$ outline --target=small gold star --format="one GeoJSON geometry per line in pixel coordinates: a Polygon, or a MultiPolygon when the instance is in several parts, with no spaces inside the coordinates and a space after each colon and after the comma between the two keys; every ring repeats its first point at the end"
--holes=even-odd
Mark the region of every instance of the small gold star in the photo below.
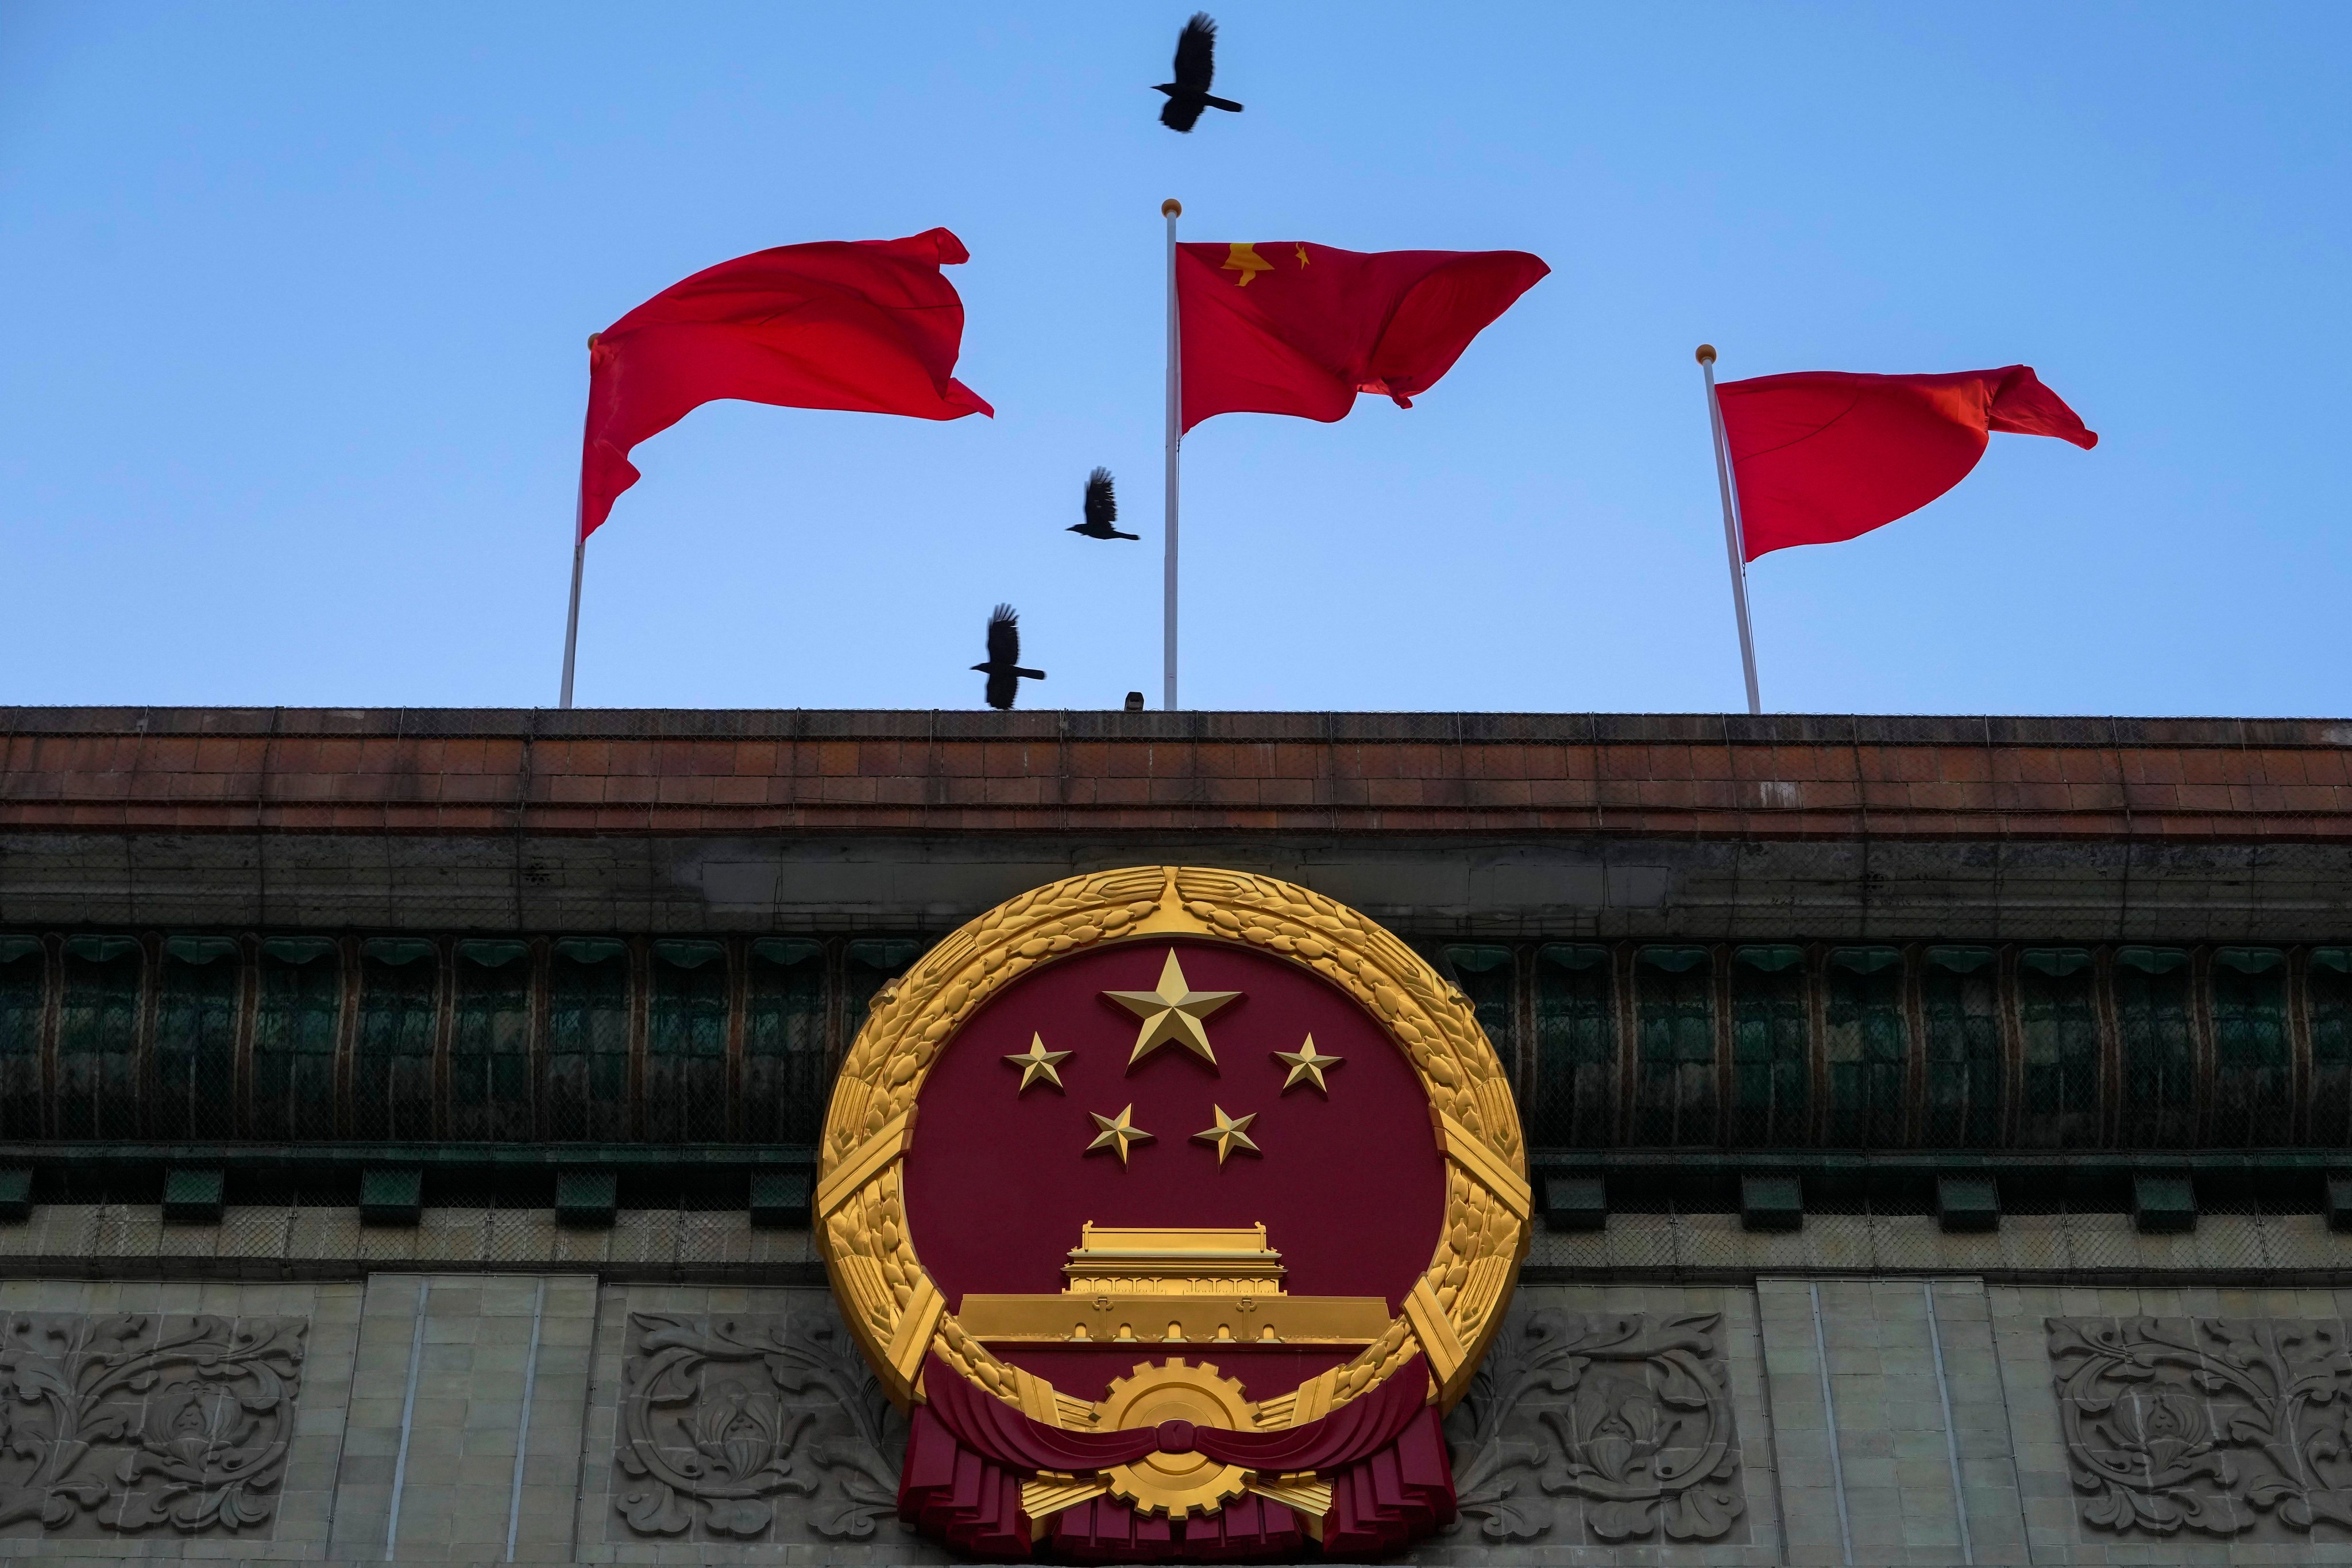
{"type": "Polygon", "coordinates": [[[1130,1058],[1129,1070],[1162,1045],[1174,1040],[1213,1067],[1217,1064],[1202,1021],[1244,994],[1192,991],[1184,975],[1175,949],[1170,949],[1157,989],[1150,992],[1107,992],[1102,994],[1122,1005],[1143,1021],[1130,1058]]]}
{"type": "Polygon", "coordinates": [[[1246,1129],[1255,1119],[1255,1112],[1232,1119],[1221,1107],[1212,1105],[1217,1125],[1193,1134],[1194,1141],[1211,1142],[1216,1145],[1221,1166],[1234,1149],[1253,1153],[1262,1153],[1257,1145],[1247,1136],[1246,1129]]]}
{"type": "Polygon", "coordinates": [[[1342,1064],[1344,1058],[1335,1056],[1319,1056],[1310,1033],[1299,1051],[1293,1052],[1271,1052],[1272,1057],[1290,1068],[1283,1088],[1284,1091],[1304,1081],[1309,1082],[1328,1098],[1328,1090],[1323,1069],[1342,1064]]]}
{"type": "Polygon", "coordinates": [[[1016,1095],[1025,1090],[1033,1082],[1042,1079],[1059,1090],[1064,1089],[1056,1066],[1075,1053],[1068,1050],[1049,1052],[1043,1046],[1041,1037],[1034,1033],[1032,1045],[1025,1053],[1007,1055],[1003,1058],[1005,1062],[1022,1067],[1024,1075],[1016,1095]]]}
{"type": "Polygon", "coordinates": [[[1132,1102],[1119,1112],[1115,1120],[1094,1112],[1087,1112],[1099,1131],[1086,1152],[1089,1153],[1107,1147],[1114,1148],[1123,1165],[1127,1165],[1130,1142],[1154,1140],[1155,1136],[1133,1125],[1131,1120],[1133,1107],[1132,1102]]]}

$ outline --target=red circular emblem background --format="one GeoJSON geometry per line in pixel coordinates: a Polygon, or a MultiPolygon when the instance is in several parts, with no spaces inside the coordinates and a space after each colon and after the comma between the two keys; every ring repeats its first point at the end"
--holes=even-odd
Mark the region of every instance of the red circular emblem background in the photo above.
{"type": "MultiPolygon", "coordinates": [[[[1267,1228],[1267,1245],[1281,1255],[1287,1295],[1382,1297],[1392,1314],[1433,1258],[1444,1222],[1447,1178],[1423,1085],[1402,1052],[1353,999],[1301,966],[1231,944],[1177,938],[1097,948],[1037,969],[1009,984],[967,1020],[926,1074],[902,1178],[910,1242],[953,1312],[964,1294],[1057,1294],[1083,1225],[1267,1228]],[[1215,1066],[1171,1041],[1129,1068],[1140,1020],[1103,993],[1155,990],[1171,950],[1192,991],[1243,994],[1204,1019],[1215,1066]],[[1285,1090],[1290,1070],[1271,1053],[1297,1050],[1311,1032],[1319,1056],[1342,1059],[1324,1069],[1328,1096],[1305,1080],[1285,1090]],[[1132,1123],[1153,1135],[1132,1145],[1125,1164],[1109,1147],[1087,1152],[1098,1130],[1089,1112],[1114,1119],[1131,1103],[1132,1123]],[[1221,1166],[1215,1146],[1192,1136],[1216,1123],[1215,1110],[1245,1117],[1256,1154],[1235,1148],[1221,1166]],[[1058,1052],[1061,1090],[1042,1079],[1021,1090],[1023,1069],[1003,1058],[1028,1051],[1033,1035],[1058,1052]]],[[[1097,1400],[1139,1360],[1138,1345],[1005,1346],[999,1353],[1079,1399],[1097,1400]]],[[[1353,1355],[1353,1351],[1219,1345],[1209,1354],[1255,1401],[1276,1396],[1353,1355]]]]}

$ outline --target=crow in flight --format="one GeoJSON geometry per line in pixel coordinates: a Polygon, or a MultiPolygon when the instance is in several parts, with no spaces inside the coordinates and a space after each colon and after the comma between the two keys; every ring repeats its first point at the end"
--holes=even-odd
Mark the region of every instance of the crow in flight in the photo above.
{"type": "Polygon", "coordinates": [[[1112,475],[1107,468],[1097,467],[1090,473],[1084,492],[1084,521],[1066,530],[1097,540],[1139,540],[1140,535],[1118,531],[1114,525],[1118,516],[1112,475]]]}
{"type": "Polygon", "coordinates": [[[989,706],[1001,710],[1010,710],[1014,703],[1019,678],[1045,679],[1045,672],[1019,667],[1018,612],[1009,605],[1002,603],[993,608],[986,630],[988,661],[970,668],[988,675],[984,696],[989,706]]]}
{"type": "Polygon", "coordinates": [[[1232,112],[1243,112],[1243,104],[1210,95],[1214,70],[1213,54],[1216,30],[1214,21],[1204,13],[1194,13],[1180,35],[1172,68],[1175,80],[1154,87],[1169,98],[1160,115],[1160,122],[1175,132],[1190,133],[1204,108],[1212,107],[1232,112]]]}

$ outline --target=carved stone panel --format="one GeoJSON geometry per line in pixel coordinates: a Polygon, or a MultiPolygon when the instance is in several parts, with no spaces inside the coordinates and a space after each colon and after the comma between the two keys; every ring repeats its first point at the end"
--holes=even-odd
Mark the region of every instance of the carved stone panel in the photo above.
{"type": "Polygon", "coordinates": [[[2098,1532],[2309,1542],[2315,1525],[2352,1530],[2352,1335],[2342,1320],[2051,1318],[2045,1321],[2062,1425],[2083,1524],[2098,1532]]]}
{"type": "Polygon", "coordinates": [[[856,1542],[900,1533],[894,1515],[906,1427],[830,1308],[793,1317],[631,1313],[617,1422],[610,1541],[662,1540],[738,1542],[856,1542]]]}
{"type": "Polygon", "coordinates": [[[1625,1542],[1737,1544],[1748,1542],[1738,1441],[1717,1342],[1718,1315],[1582,1314],[1520,1307],[1506,1324],[1447,1426],[1461,1512],[1453,1532],[1493,1544],[1536,1540],[1569,1546],[1625,1542]]]}
{"type": "Polygon", "coordinates": [[[16,1312],[0,1316],[0,1534],[134,1535],[141,1531],[268,1538],[294,1429],[308,1321],[300,1318],[16,1312]]]}

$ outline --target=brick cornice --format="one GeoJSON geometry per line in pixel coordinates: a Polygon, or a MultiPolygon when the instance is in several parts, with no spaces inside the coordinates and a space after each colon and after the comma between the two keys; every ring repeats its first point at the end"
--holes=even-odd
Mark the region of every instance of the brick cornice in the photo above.
{"type": "Polygon", "coordinates": [[[0,831],[85,833],[718,834],[796,832],[1166,832],[1568,834],[1688,838],[2107,839],[2336,842],[2352,839],[2352,721],[1819,716],[686,710],[0,709],[0,831]]]}

